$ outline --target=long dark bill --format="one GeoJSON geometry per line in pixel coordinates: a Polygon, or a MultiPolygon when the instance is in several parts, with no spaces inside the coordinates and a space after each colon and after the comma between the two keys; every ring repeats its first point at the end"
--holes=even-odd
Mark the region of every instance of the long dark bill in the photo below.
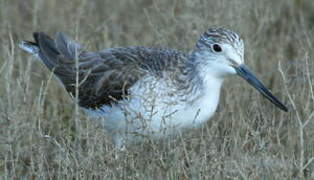
{"type": "Polygon", "coordinates": [[[277,107],[286,112],[288,111],[288,108],[284,105],[268,90],[256,77],[249,69],[246,65],[240,65],[236,67],[235,67],[237,74],[243,78],[250,84],[255,88],[265,97],[271,102],[277,106],[277,107]]]}

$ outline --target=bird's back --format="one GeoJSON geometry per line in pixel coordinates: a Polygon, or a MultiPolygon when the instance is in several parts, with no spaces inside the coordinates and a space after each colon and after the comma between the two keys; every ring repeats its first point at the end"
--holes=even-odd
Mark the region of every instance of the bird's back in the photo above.
{"type": "Polygon", "coordinates": [[[131,87],[145,77],[150,76],[156,79],[163,79],[163,81],[171,82],[175,86],[185,86],[186,82],[182,81],[183,76],[187,75],[185,68],[187,61],[187,55],[179,51],[168,49],[140,47],[135,47],[111,48],[96,52],[91,52],[83,50],[80,45],[67,39],[62,33],[57,33],[56,38],[53,39],[43,33],[34,33],[35,42],[24,41],[20,46],[25,50],[32,53],[40,59],[45,64],[48,69],[52,71],[57,78],[60,79],[67,91],[73,96],[75,96],[77,86],[78,90],[79,105],[85,108],[89,108],[96,109],[105,105],[111,105],[125,98],[129,95],[131,87]],[[75,80],[78,76],[78,82],[75,80]]]}

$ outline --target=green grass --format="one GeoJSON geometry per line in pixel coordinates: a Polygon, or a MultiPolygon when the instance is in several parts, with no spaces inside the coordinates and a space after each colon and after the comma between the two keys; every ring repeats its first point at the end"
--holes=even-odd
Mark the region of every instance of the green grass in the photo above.
{"type": "Polygon", "coordinates": [[[84,1],[0,0],[0,147],[0,179],[277,179],[314,178],[314,163],[311,163],[314,157],[314,62],[314,23],[314,2],[310,0],[271,0],[253,1],[249,0],[219,1],[189,0],[161,1],[143,0],[117,1],[106,0],[84,1]],[[287,113],[282,112],[265,100],[244,81],[236,77],[229,78],[224,85],[217,114],[201,128],[189,131],[175,137],[156,141],[152,140],[130,146],[127,150],[120,152],[115,149],[107,133],[91,121],[81,111],[76,117],[75,104],[46,68],[17,47],[18,42],[25,39],[30,39],[33,31],[43,31],[52,35],[58,31],[63,31],[91,50],[128,45],[165,46],[188,52],[192,49],[199,35],[208,28],[213,26],[221,26],[229,28],[241,34],[245,41],[246,62],[271,91],[286,103],[291,110],[287,113]]]}

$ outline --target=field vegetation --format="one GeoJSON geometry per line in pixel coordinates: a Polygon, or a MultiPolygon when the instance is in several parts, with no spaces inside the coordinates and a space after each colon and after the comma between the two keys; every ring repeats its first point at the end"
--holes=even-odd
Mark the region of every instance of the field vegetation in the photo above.
{"type": "Polygon", "coordinates": [[[258,1],[244,0],[173,0],[139,0],[119,1],[105,0],[83,1],[0,0],[0,167],[0,179],[300,179],[314,179],[314,36],[314,0],[262,0],[258,1]],[[109,135],[82,112],[45,67],[18,48],[17,44],[22,40],[31,40],[33,31],[42,31],[52,35],[56,32],[61,31],[83,44],[86,49],[95,50],[112,47],[137,45],[174,48],[187,52],[191,51],[200,34],[208,28],[218,26],[229,28],[241,34],[245,42],[246,62],[271,91],[289,107],[289,113],[282,112],[263,98],[260,94],[238,77],[230,77],[224,84],[219,107],[214,117],[200,129],[194,129],[171,138],[147,141],[132,145],[124,151],[116,150],[110,139],[109,135]]]}

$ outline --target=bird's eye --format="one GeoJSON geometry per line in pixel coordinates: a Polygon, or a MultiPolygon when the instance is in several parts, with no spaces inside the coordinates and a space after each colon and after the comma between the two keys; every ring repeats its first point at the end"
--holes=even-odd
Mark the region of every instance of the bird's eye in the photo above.
{"type": "Polygon", "coordinates": [[[213,46],[213,50],[216,52],[221,52],[222,50],[221,46],[217,44],[214,44],[213,46]]]}

